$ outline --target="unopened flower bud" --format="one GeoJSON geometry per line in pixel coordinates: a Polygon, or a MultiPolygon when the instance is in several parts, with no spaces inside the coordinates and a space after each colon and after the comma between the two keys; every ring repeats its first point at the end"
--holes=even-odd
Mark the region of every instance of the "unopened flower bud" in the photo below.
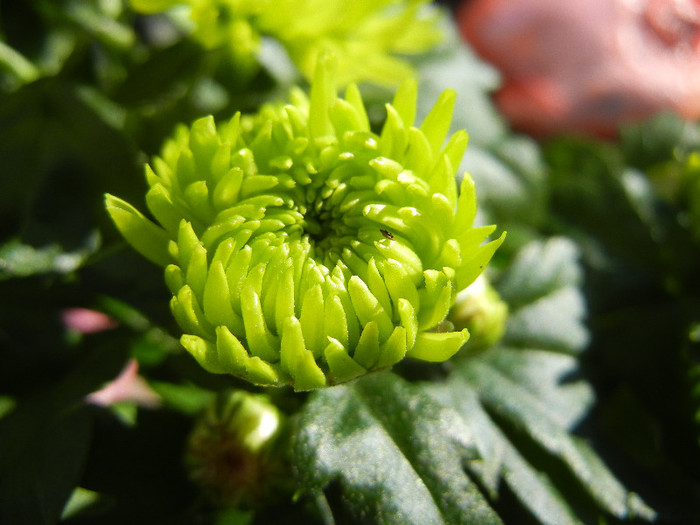
{"type": "Polygon", "coordinates": [[[276,407],[264,396],[239,391],[223,395],[208,407],[196,423],[188,441],[185,462],[191,478],[213,502],[220,505],[253,508],[269,502],[286,483],[284,455],[281,445],[283,419],[276,407]]]}
{"type": "Polygon", "coordinates": [[[457,295],[454,306],[448,318],[458,329],[467,328],[471,334],[470,349],[475,350],[491,346],[500,340],[505,331],[508,314],[508,306],[490,284],[486,276],[482,274],[468,287],[457,295]]]}

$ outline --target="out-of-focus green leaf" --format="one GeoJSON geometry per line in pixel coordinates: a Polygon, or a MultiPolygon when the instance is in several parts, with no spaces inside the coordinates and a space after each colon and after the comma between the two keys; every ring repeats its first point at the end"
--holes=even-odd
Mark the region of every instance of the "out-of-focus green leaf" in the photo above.
{"type": "Polygon", "coordinates": [[[87,411],[80,408],[57,414],[45,413],[43,419],[38,421],[29,412],[17,410],[16,416],[5,419],[0,430],[0,449],[4,451],[0,457],[0,478],[12,481],[0,484],[0,523],[55,523],[79,478],[86,457],[91,431],[90,417],[87,411]]]}
{"type": "Polygon", "coordinates": [[[691,152],[700,148],[700,130],[696,123],[686,121],[671,113],[664,113],[638,124],[628,125],[621,130],[620,149],[631,166],[644,171],[650,169],[655,170],[660,165],[666,164],[670,160],[681,160],[691,152]]]}
{"type": "Polygon", "coordinates": [[[498,284],[497,288],[502,298],[509,305],[510,315],[504,339],[506,344],[524,347],[546,349],[558,352],[578,352],[584,348],[588,340],[588,335],[583,325],[583,319],[586,311],[583,296],[579,288],[582,273],[577,263],[578,251],[572,242],[564,238],[554,238],[544,242],[533,242],[521,250],[498,284]]]}
{"type": "Polygon", "coordinates": [[[577,240],[589,264],[610,270],[620,262],[633,261],[635,265],[646,272],[658,272],[660,249],[648,225],[640,218],[639,211],[653,209],[648,202],[649,193],[644,187],[647,183],[636,178],[631,179],[623,157],[613,145],[575,139],[562,139],[548,144],[545,153],[551,172],[551,211],[558,219],[557,227],[577,240]]]}
{"type": "Polygon", "coordinates": [[[8,414],[12,412],[16,405],[16,401],[12,397],[8,396],[4,396],[0,395],[0,420],[8,414]]]}
{"type": "Polygon", "coordinates": [[[119,21],[114,15],[119,13],[109,13],[103,8],[107,3],[77,1],[68,1],[64,8],[63,12],[67,19],[76,24],[84,31],[107,46],[126,51],[137,43],[136,35],[133,28],[119,21]]]}
{"type": "Polygon", "coordinates": [[[216,396],[215,392],[203,389],[191,384],[185,385],[178,385],[171,383],[154,381],[149,384],[162,399],[164,405],[186,414],[194,415],[200,413],[203,408],[214,400],[216,396]]]}
{"type": "Polygon", "coordinates": [[[84,248],[71,252],[64,251],[59,245],[55,244],[40,248],[36,248],[22,243],[17,239],[0,246],[0,280],[16,277],[25,277],[37,274],[50,273],[66,274],[76,271],[99,247],[99,236],[95,233],[86,242],[84,248]]]}
{"type": "Polygon", "coordinates": [[[63,510],[61,516],[62,521],[78,514],[85,509],[88,508],[99,501],[100,495],[96,492],[85,489],[81,487],[77,487],[72,493],[63,510]]]}

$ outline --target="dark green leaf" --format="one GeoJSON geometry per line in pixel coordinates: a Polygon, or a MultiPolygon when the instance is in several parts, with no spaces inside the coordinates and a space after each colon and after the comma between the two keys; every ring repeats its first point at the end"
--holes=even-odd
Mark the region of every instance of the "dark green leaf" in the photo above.
{"type": "Polygon", "coordinates": [[[470,462],[471,470],[496,498],[501,488],[498,481],[503,481],[524,507],[541,523],[586,523],[605,512],[622,519],[637,516],[649,519],[654,514],[641,500],[626,490],[589,446],[572,432],[586,415],[594,399],[593,389],[582,377],[577,358],[569,353],[583,348],[588,334],[582,322],[585,306],[580,289],[581,273],[576,246],[566,238],[554,238],[544,242],[534,242],[523,248],[495,285],[503,299],[509,302],[512,312],[503,344],[479,356],[462,360],[444,384],[426,385],[426,389],[444,404],[457,410],[470,430],[483,463],[470,462]]]}
{"type": "Polygon", "coordinates": [[[331,482],[338,482],[342,494],[341,499],[358,522],[388,524],[497,523],[501,521],[489,506],[476,485],[462,469],[462,464],[474,458],[469,432],[455,412],[436,403],[419,389],[390,374],[370,376],[349,386],[342,386],[314,393],[302,412],[294,453],[300,481],[307,492],[328,491],[331,482]]]}
{"type": "MultiPolygon", "coordinates": [[[[504,421],[514,439],[520,440],[525,438],[532,441],[545,452],[561,461],[587,492],[603,510],[620,518],[640,515],[647,518],[654,515],[642,503],[627,491],[605,466],[600,458],[580,438],[570,435],[568,429],[555,420],[549,413],[549,400],[534,395],[516,381],[509,379],[498,370],[485,363],[470,362],[465,364],[458,372],[471,387],[478,392],[481,403],[496,421],[504,421]]],[[[527,487],[515,487],[522,491],[527,487]]]]}
{"type": "Polygon", "coordinates": [[[560,525],[580,523],[550,478],[527,461],[509,439],[492,419],[478,400],[478,393],[467,384],[457,385],[452,382],[442,385],[428,386],[428,391],[445,405],[454,407],[458,411],[472,432],[475,444],[483,458],[481,462],[475,461],[469,464],[470,470],[489,490],[491,496],[497,500],[501,478],[519,499],[521,504],[530,510],[540,523],[560,525]]]}
{"type": "Polygon", "coordinates": [[[3,481],[0,485],[0,522],[18,524],[45,524],[55,523],[79,479],[87,453],[91,432],[91,424],[89,414],[85,408],[79,408],[60,414],[44,414],[45,419],[38,421],[32,418],[27,412],[17,413],[17,417],[4,419],[0,435],[0,447],[3,451],[3,458],[0,462],[0,477],[3,481]]]}

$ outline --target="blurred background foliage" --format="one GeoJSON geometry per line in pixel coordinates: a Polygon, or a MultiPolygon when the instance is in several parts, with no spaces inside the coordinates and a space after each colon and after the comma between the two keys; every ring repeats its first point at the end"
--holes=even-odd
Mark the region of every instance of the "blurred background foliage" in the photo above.
{"type": "MultiPolygon", "coordinates": [[[[146,187],[142,167],[176,125],[209,113],[222,118],[284,96],[292,83],[306,84],[280,43],[266,38],[254,73],[241,73],[215,49],[207,49],[188,36],[180,13],[139,14],[120,0],[2,0],[0,8],[0,523],[417,523],[614,523],[623,520],[689,524],[700,519],[700,273],[700,136],[697,123],[666,112],[623,127],[612,138],[561,132],[538,138],[516,132],[490,98],[504,78],[461,40],[448,4],[441,5],[443,42],[428,52],[408,58],[419,80],[419,111],[424,114],[445,87],[459,92],[453,127],[467,129],[472,139],[461,168],[475,177],[481,220],[509,233],[487,276],[509,313],[501,338],[479,333],[473,319],[451,319],[471,326],[475,343],[444,366],[404,362],[393,371],[309,395],[259,389],[235,379],[207,374],[180,348],[160,270],[126,247],[102,209],[105,191],[141,204],[146,187]],[[234,499],[212,498],[192,469],[192,442],[203,423],[219,444],[213,465],[225,465],[224,479],[242,476],[234,499]],[[252,448],[236,423],[244,406],[232,392],[259,394],[283,421],[262,448],[252,448]],[[151,397],[135,394],[133,375],[124,380],[132,396],[88,398],[121,373],[133,359],[151,397]],[[106,313],[108,321],[93,330],[67,321],[67,311],[106,313]]],[[[361,87],[373,121],[378,126],[393,89],[365,82],[361,87]]]]}

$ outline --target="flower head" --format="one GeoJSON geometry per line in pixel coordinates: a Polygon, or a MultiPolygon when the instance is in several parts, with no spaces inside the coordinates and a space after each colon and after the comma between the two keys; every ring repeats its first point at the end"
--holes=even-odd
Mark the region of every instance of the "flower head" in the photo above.
{"type": "Polygon", "coordinates": [[[132,0],[132,6],[141,12],[154,13],[181,4],[190,4],[190,16],[194,27],[192,36],[208,49],[227,49],[236,64],[249,69],[259,50],[262,36],[270,36],[281,43],[302,73],[309,79],[313,76],[316,62],[321,54],[332,52],[338,59],[339,66],[336,78],[338,85],[346,85],[351,82],[368,81],[389,85],[394,85],[412,76],[412,68],[403,57],[427,51],[443,38],[437,26],[438,12],[430,8],[428,0],[338,0],[330,2],[326,0],[132,0]]]}
{"type": "Polygon", "coordinates": [[[459,197],[454,176],[467,143],[467,133],[458,131],[445,143],[454,102],[454,91],[445,91],[420,127],[413,127],[416,83],[404,83],[387,109],[387,120],[380,134],[372,133],[358,88],[350,84],[343,99],[335,94],[331,60],[321,60],[309,97],[295,89],[288,105],[269,105],[253,116],[238,115],[218,128],[212,118],[201,118],[189,128],[182,126],[147,170],[147,205],[161,226],[155,225],[125,201],[108,195],[106,208],[131,245],[165,268],[166,281],[173,294],[171,310],[185,333],[180,342],[208,371],[236,375],[264,385],[292,384],[299,391],[344,382],[374,370],[388,368],[407,356],[430,361],[443,361],[457,352],[469,336],[467,330],[439,333],[433,330],[446,316],[457,294],[478,276],[503,238],[480,245],[496,226],[472,228],[476,205],[472,178],[464,176],[459,197]]]}

